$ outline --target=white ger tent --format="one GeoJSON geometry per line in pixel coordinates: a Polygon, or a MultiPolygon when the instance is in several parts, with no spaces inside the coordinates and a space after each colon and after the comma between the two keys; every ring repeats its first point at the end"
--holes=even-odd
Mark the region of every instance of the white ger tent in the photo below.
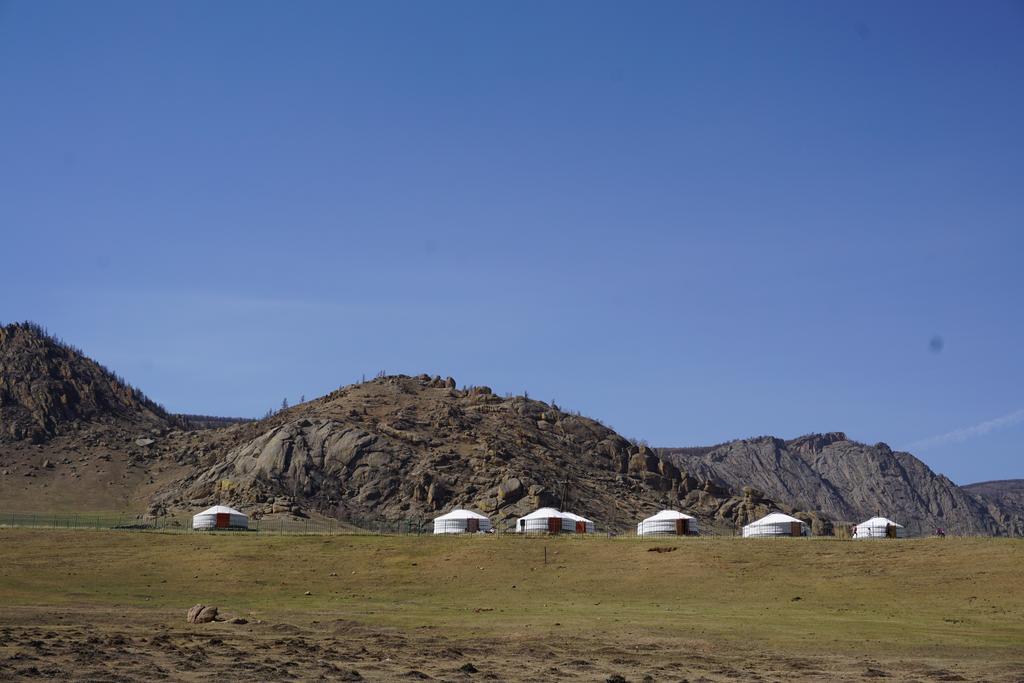
{"type": "Polygon", "coordinates": [[[562,512],[562,530],[566,532],[575,533],[594,533],[595,528],[594,522],[588,519],[570,512],[562,512]]]}
{"type": "Polygon", "coordinates": [[[243,513],[227,506],[217,505],[201,512],[193,516],[192,523],[193,529],[201,530],[216,529],[248,529],[248,517],[243,513]]]}
{"type": "Polygon", "coordinates": [[[742,537],[768,537],[797,536],[810,536],[809,526],[803,521],[776,511],[743,527],[742,532],[742,537]]]}
{"type": "Polygon", "coordinates": [[[433,519],[433,534],[451,534],[466,533],[487,532],[491,530],[491,522],[486,516],[464,509],[457,509],[433,519]]]}
{"type": "Polygon", "coordinates": [[[857,525],[853,529],[853,533],[852,538],[856,539],[879,538],[903,538],[906,534],[905,528],[901,525],[889,519],[878,516],[867,520],[857,525]]]}
{"type": "Polygon", "coordinates": [[[637,524],[637,536],[654,535],[696,535],[698,531],[698,523],[695,517],[673,510],[662,510],[656,514],[643,520],[637,524]]]}
{"type": "Polygon", "coordinates": [[[553,508],[541,508],[522,517],[517,520],[516,530],[520,533],[539,533],[543,532],[554,533],[560,533],[563,529],[564,524],[563,517],[563,513],[553,508]]]}

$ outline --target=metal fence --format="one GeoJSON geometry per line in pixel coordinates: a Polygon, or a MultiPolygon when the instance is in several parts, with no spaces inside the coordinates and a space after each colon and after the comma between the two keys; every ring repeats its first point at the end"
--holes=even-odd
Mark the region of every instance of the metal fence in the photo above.
{"type": "MultiPolygon", "coordinates": [[[[178,533],[239,533],[235,532],[210,530],[192,530],[191,516],[181,517],[169,516],[143,519],[136,515],[111,513],[46,513],[0,512],[0,527],[29,528],[156,531],[178,533]]],[[[433,527],[432,519],[418,518],[391,520],[368,517],[352,517],[342,521],[330,519],[313,519],[290,516],[276,516],[269,518],[250,518],[248,531],[240,533],[280,534],[413,535],[432,535],[433,527]]],[[[585,534],[566,533],[559,536],[571,539],[615,538],[654,541],[680,539],[676,535],[638,535],[634,529],[619,531],[602,530],[599,525],[597,532],[585,534]]],[[[700,532],[682,537],[688,539],[742,538],[741,531],[728,525],[708,523],[700,526],[700,532]]],[[[478,535],[545,536],[549,534],[522,534],[517,532],[514,519],[496,523],[490,533],[478,535]]],[[[806,536],[796,540],[825,540],[844,541],[851,540],[849,525],[835,524],[833,536],[806,536]]],[[[907,529],[906,538],[923,538],[935,535],[916,527],[907,529]]]]}
{"type": "MultiPolygon", "coordinates": [[[[168,516],[143,519],[133,514],[45,513],[0,512],[0,527],[19,528],[82,529],[105,530],[146,530],[189,533],[209,533],[215,529],[193,530],[191,516],[179,517],[168,516]]],[[[353,518],[343,521],[328,519],[316,519],[280,516],[266,519],[250,518],[248,532],[270,534],[421,534],[432,531],[432,520],[421,519],[385,520],[370,518],[353,518]]]]}

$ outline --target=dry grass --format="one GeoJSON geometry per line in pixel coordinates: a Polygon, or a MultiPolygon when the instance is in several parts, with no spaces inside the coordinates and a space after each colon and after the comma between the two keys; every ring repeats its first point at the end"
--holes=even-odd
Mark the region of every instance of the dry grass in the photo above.
{"type": "MultiPolygon", "coordinates": [[[[24,628],[27,621],[61,613],[64,625],[89,617],[116,629],[111,612],[180,629],[185,609],[196,602],[214,603],[263,626],[207,625],[231,637],[266,638],[261,629],[286,624],[323,648],[323,638],[340,638],[336,627],[324,630],[321,624],[346,624],[344,644],[376,642],[386,634],[401,639],[416,670],[445,675],[447,659],[429,655],[446,647],[473,652],[501,679],[560,677],[594,680],[613,672],[665,681],[700,675],[712,680],[858,678],[864,675],[925,680],[956,677],[1013,680],[1024,668],[1024,593],[1020,590],[1024,544],[1003,538],[859,542],[791,540],[687,539],[650,541],[594,538],[435,537],[197,535],[113,532],[0,530],[0,626],[24,628]],[[564,663],[588,661],[586,672],[564,663]],[[677,548],[672,552],[648,552],[654,546],[677,548]]],[[[358,666],[365,678],[399,675],[398,655],[358,666]]]]}

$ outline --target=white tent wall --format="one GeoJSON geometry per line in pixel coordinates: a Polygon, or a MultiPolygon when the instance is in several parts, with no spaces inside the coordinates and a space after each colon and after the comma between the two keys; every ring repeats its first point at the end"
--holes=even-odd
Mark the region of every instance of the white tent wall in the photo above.
{"type": "Polygon", "coordinates": [[[801,533],[794,533],[792,525],[788,523],[782,523],[778,524],[763,525],[750,529],[743,528],[742,536],[746,538],[765,537],[782,537],[805,536],[809,535],[806,526],[801,527],[801,533]]]}
{"type": "Polygon", "coordinates": [[[595,528],[594,522],[581,516],[568,512],[562,512],[562,531],[568,533],[595,533],[595,528]]]}
{"type": "Polygon", "coordinates": [[[528,519],[520,518],[517,530],[522,533],[547,533],[551,531],[552,525],[556,523],[549,520],[553,519],[557,520],[557,529],[561,531],[564,523],[561,516],[553,517],[547,518],[536,518],[528,519]]]}
{"type": "Polygon", "coordinates": [[[676,520],[656,520],[647,522],[648,521],[637,523],[637,535],[643,536],[660,535],[698,535],[698,525],[696,520],[677,520],[680,521],[685,522],[685,527],[680,529],[676,520]]]}

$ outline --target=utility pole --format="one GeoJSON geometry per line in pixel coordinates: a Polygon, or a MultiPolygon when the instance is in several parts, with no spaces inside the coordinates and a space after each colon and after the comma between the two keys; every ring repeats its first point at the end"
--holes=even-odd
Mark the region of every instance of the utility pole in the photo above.
{"type": "Polygon", "coordinates": [[[559,509],[564,512],[567,493],[568,483],[568,479],[564,480],[560,480],[555,482],[560,488],[560,494],[559,509]]]}

